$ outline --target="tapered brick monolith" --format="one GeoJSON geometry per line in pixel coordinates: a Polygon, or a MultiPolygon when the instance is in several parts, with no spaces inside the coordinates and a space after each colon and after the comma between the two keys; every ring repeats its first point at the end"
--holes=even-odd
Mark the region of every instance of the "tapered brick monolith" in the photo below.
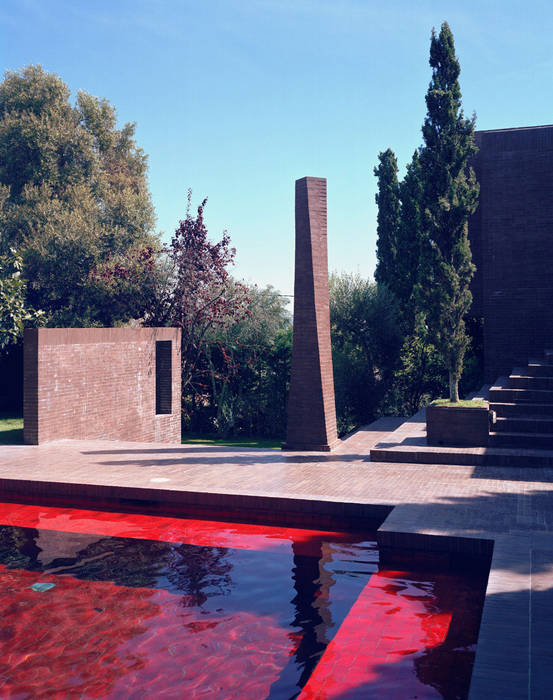
{"type": "Polygon", "coordinates": [[[330,451],[340,443],[337,434],[330,334],[327,239],[326,178],[306,177],[295,181],[295,219],[296,233],[293,342],[291,381],[288,404],[287,438],[283,450],[330,451]]]}

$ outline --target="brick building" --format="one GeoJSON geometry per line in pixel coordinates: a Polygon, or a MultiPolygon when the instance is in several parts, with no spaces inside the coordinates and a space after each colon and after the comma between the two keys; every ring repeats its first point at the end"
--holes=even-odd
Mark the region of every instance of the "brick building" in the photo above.
{"type": "Polygon", "coordinates": [[[480,201],[478,209],[468,225],[474,261],[478,269],[472,284],[473,297],[472,314],[484,318],[485,379],[490,383],[501,375],[508,375],[514,366],[525,365],[529,357],[542,355],[544,349],[553,347],[553,125],[476,132],[476,140],[479,150],[473,163],[480,186],[480,201]]]}

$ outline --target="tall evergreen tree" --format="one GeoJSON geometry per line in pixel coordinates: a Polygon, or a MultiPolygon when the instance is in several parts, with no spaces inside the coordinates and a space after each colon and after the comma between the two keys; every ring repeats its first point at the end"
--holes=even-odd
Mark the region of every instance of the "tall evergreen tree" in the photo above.
{"type": "Polygon", "coordinates": [[[401,304],[406,332],[413,332],[415,310],[413,300],[413,291],[418,280],[422,222],[423,183],[418,150],[413,153],[412,161],[408,164],[405,177],[399,186],[400,208],[400,217],[397,238],[397,251],[395,292],[401,304]]]}
{"type": "Polygon", "coordinates": [[[377,226],[377,263],[375,273],[375,279],[377,283],[387,285],[393,292],[397,276],[396,265],[398,253],[397,237],[398,232],[400,208],[397,159],[390,148],[378,155],[379,165],[374,168],[374,173],[378,180],[378,191],[375,198],[378,207],[377,226]]]}
{"type": "Polygon", "coordinates": [[[476,152],[473,134],[475,118],[467,119],[463,115],[459,82],[460,66],[455,54],[453,36],[448,25],[444,22],[438,35],[432,30],[430,53],[432,79],[426,96],[427,114],[422,130],[425,143],[419,156],[424,179],[424,195],[423,238],[421,248],[421,275],[418,289],[432,339],[445,364],[449,374],[450,401],[459,401],[458,385],[468,340],[463,319],[469,309],[472,298],[469,286],[474,270],[468,238],[468,218],[476,210],[479,190],[473,170],[468,165],[470,157],[476,152]]]}

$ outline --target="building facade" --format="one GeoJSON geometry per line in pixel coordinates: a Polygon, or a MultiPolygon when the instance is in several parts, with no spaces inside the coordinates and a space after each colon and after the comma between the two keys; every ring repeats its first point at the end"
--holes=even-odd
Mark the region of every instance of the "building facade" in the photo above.
{"type": "Polygon", "coordinates": [[[474,260],[477,270],[472,286],[473,296],[472,315],[484,318],[484,361],[486,382],[493,382],[498,376],[508,375],[513,367],[526,364],[529,358],[542,356],[544,350],[553,347],[553,125],[476,132],[476,142],[479,150],[472,163],[480,186],[479,207],[469,223],[469,232],[474,260]]]}

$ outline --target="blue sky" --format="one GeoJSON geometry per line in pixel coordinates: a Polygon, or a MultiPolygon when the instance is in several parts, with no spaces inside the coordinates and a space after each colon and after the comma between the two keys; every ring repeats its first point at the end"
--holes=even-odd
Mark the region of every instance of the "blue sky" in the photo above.
{"type": "Polygon", "coordinates": [[[149,156],[149,180],[159,228],[167,239],[185,213],[187,188],[192,187],[194,204],[209,196],[205,217],[213,240],[227,228],[238,254],[234,274],[251,282],[271,284],[285,293],[293,293],[294,180],[307,175],[328,178],[329,269],[372,275],[375,263],[376,219],[374,167],[379,151],[392,147],[402,170],[421,140],[420,128],[425,115],[424,97],[430,78],[428,55],[431,28],[447,20],[453,32],[462,70],[461,83],[465,113],[477,113],[477,129],[488,129],[553,123],[553,6],[547,2],[427,1],[313,0],[2,0],[0,7],[0,64],[4,72],[35,62],[60,75],[75,94],[78,88],[107,99],[117,108],[119,122],[137,121],[137,141],[149,156]]]}

